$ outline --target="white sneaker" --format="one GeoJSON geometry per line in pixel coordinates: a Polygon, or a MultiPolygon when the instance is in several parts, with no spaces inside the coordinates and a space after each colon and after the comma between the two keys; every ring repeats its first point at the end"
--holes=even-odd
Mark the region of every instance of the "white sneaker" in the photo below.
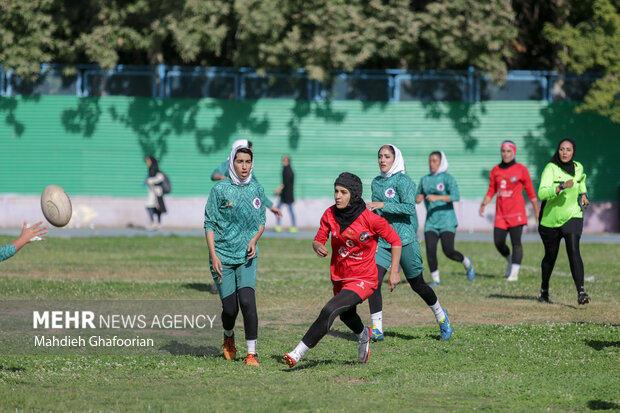
{"type": "Polygon", "coordinates": [[[364,331],[363,331],[361,336],[358,341],[358,359],[360,363],[365,363],[368,361],[369,353],[370,340],[372,336],[372,331],[370,327],[364,327],[364,331]]]}
{"type": "Polygon", "coordinates": [[[515,271],[511,271],[510,275],[506,278],[507,281],[512,282],[518,281],[518,270],[513,270],[515,271]]]}
{"type": "Polygon", "coordinates": [[[512,256],[510,253],[507,258],[506,256],[507,261],[507,265],[505,273],[505,277],[507,278],[511,275],[512,261],[512,256]]]}

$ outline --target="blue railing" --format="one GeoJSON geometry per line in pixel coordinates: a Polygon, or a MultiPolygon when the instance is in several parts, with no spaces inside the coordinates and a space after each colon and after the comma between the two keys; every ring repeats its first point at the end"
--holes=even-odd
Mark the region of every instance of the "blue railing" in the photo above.
{"type": "Polygon", "coordinates": [[[308,78],[306,71],[302,69],[289,72],[274,72],[263,75],[249,68],[194,67],[184,66],[142,66],[118,65],[114,70],[103,70],[95,65],[79,65],[70,67],[64,65],[42,64],[39,78],[35,81],[26,81],[15,75],[12,69],[5,69],[0,63],[0,96],[8,97],[20,95],[48,95],[52,94],[73,95],[80,97],[116,95],[167,98],[197,98],[246,99],[281,98],[317,101],[338,100],[385,101],[455,101],[472,102],[492,100],[537,100],[550,101],[561,100],[578,101],[582,100],[590,86],[600,75],[588,74],[578,76],[550,71],[509,71],[505,83],[499,85],[492,82],[489,77],[473,69],[457,71],[362,70],[336,73],[333,82],[328,85],[308,78]]]}

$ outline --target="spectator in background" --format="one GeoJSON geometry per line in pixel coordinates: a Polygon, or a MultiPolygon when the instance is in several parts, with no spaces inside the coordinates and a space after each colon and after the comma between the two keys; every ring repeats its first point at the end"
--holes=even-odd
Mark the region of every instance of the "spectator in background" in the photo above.
{"type": "MultiPolygon", "coordinates": [[[[229,170],[229,159],[227,159],[214,169],[211,175],[211,181],[218,181],[223,180],[230,177],[229,170]]],[[[263,195],[262,203],[264,204],[266,208],[273,212],[277,219],[282,217],[281,212],[279,208],[274,206],[270,199],[265,195],[263,195]]],[[[240,147],[246,147],[252,151],[252,142],[246,139],[240,139],[233,142],[232,148],[240,147]]],[[[252,176],[252,180],[258,183],[255,173],[253,171],[252,176]]]]}
{"type": "Polygon", "coordinates": [[[152,156],[150,155],[146,157],[145,161],[148,167],[148,176],[145,181],[148,189],[148,196],[146,206],[149,216],[151,228],[153,230],[157,230],[161,228],[161,215],[167,212],[163,197],[163,191],[162,184],[164,180],[164,174],[159,170],[158,161],[152,156]],[[158,218],[156,223],[154,219],[155,215],[158,218]]]}
{"type": "MultiPolygon", "coordinates": [[[[277,208],[281,210],[283,204],[287,204],[291,219],[291,226],[289,230],[292,234],[297,232],[295,216],[293,211],[294,195],[294,173],[290,164],[290,158],[287,154],[282,157],[282,183],[275,191],[275,195],[280,195],[280,201],[277,208]]],[[[276,232],[282,232],[281,222],[281,218],[277,216],[277,224],[275,228],[276,232]]]]}
{"type": "Polygon", "coordinates": [[[46,234],[46,229],[49,227],[39,227],[44,222],[40,221],[29,227],[25,220],[24,222],[20,236],[14,241],[6,245],[0,247],[0,261],[7,260],[17,253],[20,249],[31,241],[40,240],[45,240],[45,238],[40,238],[40,236],[46,234]]]}

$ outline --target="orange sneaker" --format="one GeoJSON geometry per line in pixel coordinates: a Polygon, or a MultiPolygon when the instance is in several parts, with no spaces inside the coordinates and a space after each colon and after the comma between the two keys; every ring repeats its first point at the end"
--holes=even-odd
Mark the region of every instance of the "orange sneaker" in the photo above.
{"type": "Polygon", "coordinates": [[[296,365],[296,361],[291,355],[287,353],[283,357],[285,363],[291,368],[292,368],[296,365]]]}
{"type": "Polygon", "coordinates": [[[223,350],[224,356],[226,360],[232,360],[236,358],[236,356],[237,350],[235,346],[234,333],[233,336],[229,337],[225,337],[223,344],[223,350]]]}
{"type": "Polygon", "coordinates": [[[244,360],[245,365],[252,366],[259,366],[258,358],[256,354],[254,354],[248,353],[245,359],[244,360]]]}

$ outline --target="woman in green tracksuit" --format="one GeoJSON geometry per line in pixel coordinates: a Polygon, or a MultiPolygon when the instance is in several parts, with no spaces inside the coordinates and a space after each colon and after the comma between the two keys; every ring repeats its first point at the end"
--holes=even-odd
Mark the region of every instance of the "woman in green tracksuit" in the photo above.
{"type": "Polygon", "coordinates": [[[572,276],[577,290],[579,304],[586,304],[590,302],[590,298],[584,291],[584,268],[579,248],[579,243],[583,227],[583,208],[587,208],[590,204],[587,196],[586,177],[583,167],[580,163],[573,160],[576,149],[576,143],[571,139],[566,138],[561,141],[554,155],[544,169],[542,173],[538,196],[542,201],[539,226],[538,230],[544,245],[545,253],[541,264],[542,276],[541,289],[538,300],[545,303],[549,303],[549,282],[559,250],[561,238],[564,238],[572,276]]]}
{"type": "Polygon", "coordinates": [[[416,198],[417,203],[424,201],[427,213],[424,232],[427,257],[432,279],[431,285],[440,285],[440,277],[437,258],[437,243],[441,240],[442,249],[445,255],[452,260],[463,264],[468,280],[474,280],[475,272],[472,260],[454,249],[455,232],[458,224],[454,210],[453,202],[459,201],[460,197],[456,180],[447,172],[448,162],[445,153],[436,150],[429,155],[429,165],[430,173],[421,179],[416,198]]]}
{"type": "MultiPolygon", "coordinates": [[[[395,145],[384,145],[379,149],[378,160],[381,174],[372,181],[372,201],[366,205],[370,210],[385,218],[398,234],[402,244],[402,251],[400,263],[406,278],[412,289],[423,299],[433,312],[439,325],[442,339],[450,339],[452,332],[452,327],[448,318],[447,311],[442,308],[433,289],[426,284],[422,276],[423,268],[421,250],[416,236],[418,225],[415,204],[416,189],[415,184],[405,173],[405,163],[400,151],[395,145]]],[[[381,238],[375,255],[379,279],[378,287],[370,298],[368,299],[373,327],[372,338],[378,341],[383,340],[382,321],[382,306],[381,285],[383,278],[391,264],[391,251],[390,244],[385,240],[381,238]]]]}

